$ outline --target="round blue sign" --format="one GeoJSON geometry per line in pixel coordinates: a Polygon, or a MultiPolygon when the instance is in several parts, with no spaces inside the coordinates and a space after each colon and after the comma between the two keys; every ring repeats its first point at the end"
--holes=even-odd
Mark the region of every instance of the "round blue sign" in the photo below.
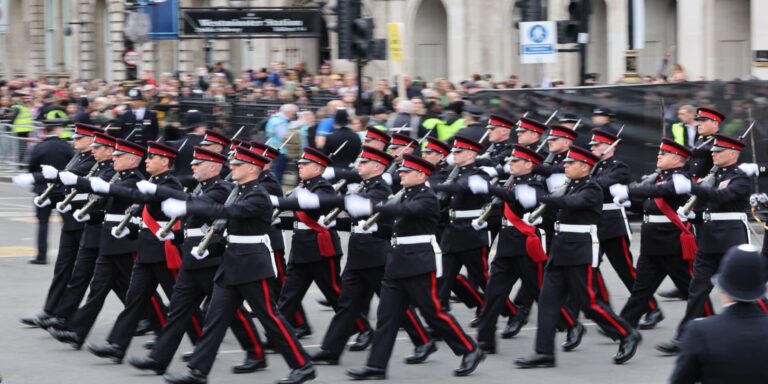
{"type": "Polygon", "coordinates": [[[547,32],[545,28],[541,25],[536,25],[531,28],[529,32],[529,36],[533,42],[538,43],[540,43],[544,41],[547,37],[547,32]]]}

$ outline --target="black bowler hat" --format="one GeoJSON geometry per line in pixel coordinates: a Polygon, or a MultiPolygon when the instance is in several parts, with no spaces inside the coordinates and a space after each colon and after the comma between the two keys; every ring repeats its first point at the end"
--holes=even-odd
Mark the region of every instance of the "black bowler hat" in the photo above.
{"type": "Polygon", "coordinates": [[[731,247],[726,253],[721,262],[719,272],[714,279],[723,291],[737,301],[746,302],[752,302],[764,297],[766,290],[766,274],[765,263],[757,248],[749,244],[743,244],[731,247]]]}
{"type": "Polygon", "coordinates": [[[133,88],[128,91],[127,96],[128,96],[130,100],[144,100],[141,90],[138,88],[133,88]]]}
{"type": "Polygon", "coordinates": [[[189,110],[184,116],[183,123],[182,121],[181,129],[186,130],[196,128],[205,125],[205,121],[203,115],[200,111],[196,110],[189,110]]]}

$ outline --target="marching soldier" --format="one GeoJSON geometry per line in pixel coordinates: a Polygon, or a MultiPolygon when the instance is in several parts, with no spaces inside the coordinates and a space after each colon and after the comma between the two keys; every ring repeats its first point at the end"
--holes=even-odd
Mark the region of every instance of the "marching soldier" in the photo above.
{"type": "MultiPolygon", "coordinates": [[[[389,145],[391,138],[387,133],[376,128],[370,127],[366,127],[366,134],[364,138],[363,145],[379,150],[385,151],[389,145]]],[[[327,167],[323,173],[323,178],[332,182],[343,179],[347,181],[347,183],[358,183],[362,180],[354,168],[331,167],[327,167]]],[[[391,184],[391,175],[387,174],[389,178],[388,184],[391,184]]]]}
{"type": "MultiPolygon", "coordinates": [[[[273,205],[281,209],[294,211],[294,219],[283,217],[278,225],[282,229],[294,228],[291,248],[285,281],[278,305],[281,313],[293,314],[298,311],[302,300],[311,283],[315,282],[334,310],[338,309],[338,297],[340,293],[340,264],[342,249],[337,232],[333,229],[335,222],[325,224],[324,215],[328,213],[326,209],[303,209],[297,205],[295,200],[273,197],[273,205]]],[[[321,152],[313,148],[305,147],[303,156],[299,161],[299,177],[301,181],[298,188],[323,196],[337,194],[329,182],[322,177],[322,173],[331,163],[331,159],[321,152]]],[[[358,332],[365,332],[371,328],[362,316],[354,322],[358,332]]],[[[312,334],[308,324],[304,329],[297,330],[300,337],[312,334]]]]}
{"type": "MultiPolygon", "coordinates": [[[[171,384],[186,384],[205,383],[215,360],[216,354],[235,311],[245,299],[266,331],[267,336],[276,349],[282,354],[292,371],[288,376],[277,382],[281,384],[299,384],[315,378],[316,373],[310,359],[297,338],[291,325],[278,310],[267,280],[277,277],[275,261],[271,253],[269,232],[271,227],[273,207],[268,194],[258,183],[259,176],[269,159],[242,147],[237,147],[231,165],[233,179],[237,185],[225,204],[211,202],[206,198],[193,198],[187,201],[169,199],[163,202],[163,211],[167,216],[176,217],[187,215],[222,218],[226,219],[227,245],[215,278],[215,285],[205,321],[204,332],[188,364],[189,371],[176,374],[167,374],[164,379],[171,384]]],[[[203,259],[210,256],[210,250],[191,249],[196,258],[203,259]]]]}
{"type": "Polygon", "coordinates": [[[643,314],[647,312],[649,300],[667,275],[679,289],[687,294],[691,279],[690,273],[696,246],[696,241],[690,224],[687,218],[678,216],[676,210],[686,202],[686,196],[676,194],[674,179],[688,177],[684,167],[692,152],[686,147],[668,138],[663,138],[661,143],[656,165],[659,171],[642,182],[628,188],[624,185],[616,184],[608,187],[617,205],[625,205],[629,198],[643,198],[643,223],[641,227],[640,255],[637,262],[637,271],[630,297],[621,312],[621,316],[634,328],[638,325],[643,314]]]}
{"type": "MultiPolygon", "coordinates": [[[[387,150],[388,154],[394,157],[394,162],[399,165],[402,164],[404,156],[407,154],[413,154],[418,146],[418,141],[409,136],[397,133],[393,133],[391,136],[391,141],[387,150]]],[[[392,173],[388,173],[383,176],[390,185],[392,189],[392,193],[398,193],[401,187],[399,181],[399,173],[396,172],[392,173]]]]}
{"type": "MultiPolygon", "coordinates": [[[[183,238],[182,249],[182,267],[173,288],[174,292],[168,310],[168,320],[159,336],[155,341],[151,353],[145,358],[129,357],[129,364],[143,370],[153,370],[159,374],[164,373],[170,363],[188,325],[191,320],[194,326],[202,330],[202,324],[196,323],[195,317],[204,299],[212,297],[215,274],[220,264],[225,245],[224,239],[219,235],[209,248],[209,255],[199,260],[192,251],[200,242],[207,231],[213,223],[211,216],[187,215],[184,230],[176,230],[173,234],[174,240],[183,238]]],[[[139,191],[148,195],[154,195],[161,199],[175,198],[181,200],[191,198],[218,204],[224,203],[232,188],[231,184],[220,179],[221,166],[226,162],[227,156],[195,146],[192,163],[193,176],[200,182],[198,193],[190,195],[171,187],[159,186],[148,181],[142,181],[136,184],[139,191]]],[[[241,307],[235,310],[235,317],[230,327],[246,353],[246,360],[241,364],[233,367],[233,373],[246,373],[255,371],[266,367],[265,355],[254,324],[241,307]]]]}
{"type": "Polygon", "coordinates": [[[365,134],[363,145],[376,149],[383,151],[385,151],[389,145],[391,138],[386,132],[374,127],[366,127],[366,136],[365,134]]]}
{"type": "Polygon", "coordinates": [[[713,145],[714,135],[718,133],[720,124],[724,121],[725,116],[719,112],[715,110],[707,108],[698,108],[695,119],[698,123],[697,127],[698,135],[691,148],[692,154],[688,165],[689,174],[693,177],[694,181],[706,176],[712,167],[713,163],[711,153],[711,149],[713,145]]]}
{"type": "Polygon", "coordinates": [[[454,317],[442,309],[437,294],[437,279],[442,273],[441,251],[434,235],[439,218],[439,204],[433,191],[426,184],[429,174],[435,169],[431,163],[412,155],[405,155],[401,166],[398,170],[405,191],[401,200],[391,204],[373,205],[369,199],[353,195],[345,198],[345,209],[354,217],[369,216],[378,211],[383,217],[393,218],[392,245],[388,254],[377,313],[377,323],[371,352],[365,367],[347,370],[347,375],[356,379],[384,379],[398,330],[410,304],[416,306],[431,328],[437,331],[456,355],[463,355],[461,366],[453,372],[458,376],[466,376],[474,371],[485,356],[471,337],[465,333],[454,317]]]}
{"type": "Polygon", "coordinates": [[[594,277],[593,268],[597,262],[599,246],[597,238],[597,225],[600,219],[603,198],[600,186],[589,177],[592,168],[600,159],[584,148],[574,146],[569,149],[565,164],[566,175],[570,180],[563,194],[553,193],[539,197],[534,189],[516,187],[516,196],[519,202],[526,206],[532,206],[539,202],[558,210],[554,227],[555,231],[552,242],[539,300],[539,311],[535,350],[534,354],[514,361],[522,368],[555,367],[554,346],[556,325],[561,314],[560,310],[569,296],[574,302],[610,336],[622,340],[619,349],[613,359],[616,364],[622,364],[633,357],[641,339],[640,333],[612,311],[610,307],[595,299],[592,281],[594,277]]]}
{"type": "Polygon", "coordinates": [[[522,145],[534,150],[538,149],[542,136],[547,129],[546,125],[536,120],[521,116],[519,125],[515,128],[518,144],[522,145]]]}
{"type": "MultiPolygon", "coordinates": [[[[331,321],[319,352],[312,356],[313,362],[336,365],[354,328],[354,321],[358,318],[360,313],[367,313],[372,292],[379,295],[388,251],[390,247],[389,240],[391,229],[391,220],[381,220],[368,229],[364,228],[365,217],[355,223],[348,220],[340,221],[340,225],[351,231],[348,249],[348,258],[342,278],[341,294],[339,298],[339,309],[331,321]]],[[[357,170],[362,179],[361,190],[355,195],[367,198],[376,203],[386,201],[390,195],[391,190],[381,176],[393,160],[392,156],[371,147],[363,146],[357,165],[357,170]]],[[[405,359],[407,364],[417,364],[426,360],[429,355],[437,350],[434,341],[430,340],[416,314],[408,308],[403,325],[415,346],[414,353],[405,359]]],[[[340,196],[321,201],[314,195],[300,198],[315,204],[334,205],[343,210],[344,198],[340,196]]]]}
{"type": "MultiPolygon", "coordinates": [[[[32,326],[40,326],[40,322],[52,317],[57,304],[65,292],[76,261],[79,246],[83,231],[84,225],[73,219],[72,213],[62,214],[63,224],[59,241],[59,248],[54,269],[54,274],[45,301],[42,313],[21,319],[22,324],[32,326]]],[[[101,130],[97,127],[77,123],[73,137],[73,146],[77,154],[70,161],[70,171],[80,176],[87,174],[94,167],[95,160],[92,154],[90,145],[94,139],[94,134],[101,130]]],[[[46,171],[28,176],[19,175],[14,177],[14,182],[18,184],[21,179],[33,180],[37,183],[41,183],[48,179],[58,183],[58,171],[49,165],[45,165],[41,168],[46,171]]],[[[83,197],[72,203],[79,208],[83,205],[85,195],[79,195],[83,197]]],[[[72,187],[64,189],[65,196],[70,194],[72,187]]]]}
{"type": "MultiPolygon", "coordinates": [[[[108,195],[103,192],[96,192],[96,188],[103,191],[104,187],[93,188],[92,183],[97,185],[97,179],[108,182],[102,178],[110,173],[102,168],[93,178],[80,178],[69,172],[59,172],[59,179],[66,185],[76,185],[78,191],[91,192],[91,200],[98,196],[106,196],[98,200],[104,204],[103,218],[99,212],[91,211],[87,212],[79,211],[74,213],[90,220],[104,221],[100,226],[98,253],[92,279],[89,286],[89,294],[84,304],[61,326],[50,326],[49,331],[53,337],[62,342],[69,343],[76,349],[80,349],[85,339],[92,328],[109,292],[113,290],[121,301],[125,300],[132,273],[133,263],[137,248],[136,240],[124,237],[116,238],[112,233],[112,228],[124,219],[126,210],[133,202],[122,197],[108,195]]],[[[101,162],[100,151],[110,152],[113,160],[114,175],[109,178],[110,185],[134,188],[137,182],[144,179],[138,168],[146,152],[145,148],[135,143],[120,139],[116,141],[109,136],[96,134],[94,156],[101,162]]],[[[89,234],[87,225],[84,236],[89,234]]]]}
{"type": "Polygon", "coordinates": [[[512,145],[510,138],[512,130],[515,129],[515,122],[498,115],[490,114],[486,129],[489,130],[488,139],[490,146],[483,154],[478,156],[476,162],[478,166],[495,168],[498,166],[503,167],[505,160],[512,151],[512,145]]]}
{"type": "MultiPolygon", "coordinates": [[[[751,180],[738,166],[739,156],[745,145],[740,140],[716,133],[712,146],[711,153],[714,167],[708,177],[714,178],[712,185],[701,183],[693,185],[689,179],[679,178],[675,180],[675,192],[684,195],[690,193],[701,201],[699,211],[702,222],[698,228],[698,247],[693,266],[693,276],[691,281],[685,315],[678,328],[678,336],[671,341],[658,344],[657,349],[666,353],[677,353],[679,349],[679,341],[685,326],[688,322],[703,315],[713,286],[711,278],[717,271],[724,253],[732,246],[749,242],[749,231],[746,213],[751,189],[751,180]]],[[[689,214],[679,209],[679,214],[689,214]]]]}
{"type": "MultiPolygon", "coordinates": [[[[485,352],[492,354],[496,353],[495,335],[497,318],[502,311],[514,284],[520,279],[528,292],[537,300],[543,277],[544,262],[547,258],[539,231],[535,226],[526,224],[523,220],[534,206],[523,207],[514,197],[514,187],[518,185],[528,186],[538,191],[543,191],[543,185],[532,173],[533,166],[541,162],[543,157],[528,147],[517,144],[513,146],[509,163],[509,169],[513,179],[508,188],[492,185],[477,176],[470,177],[468,186],[474,194],[492,194],[504,201],[503,212],[504,219],[502,224],[496,256],[493,261],[486,293],[486,302],[483,307],[478,325],[478,343],[485,352]]],[[[569,322],[567,327],[574,327],[573,317],[567,310],[562,309],[564,319],[569,322]]],[[[566,346],[566,351],[575,348],[580,342],[580,337],[577,342],[566,346]]],[[[507,338],[506,334],[502,332],[502,337],[507,338]]]]}
{"type": "MultiPolygon", "coordinates": [[[[91,182],[93,191],[121,197],[138,204],[141,214],[141,228],[138,232],[137,255],[131,274],[131,279],[126,296],[125,307],[116,320],[107,338],[107,344],[90,344],[88,350],[98,357],[113,359],[116,363],[121,363],[139,322],[151,303],[157,305],[151,299],[159,284],[168,297],[172,298],[173,286],[181,265],[181,256],[177,245],[172,243],[172,233],[162,237],[161,229],[171,219],[162,213],[159,198],[145,195],[134,186],[111,185],[101,179],[93,178],[91,182]]],[[[181,191],[183,187],[171,173],[173,162],[178,152],[172,147],[149,140],[147,150],[146,169],[152,183],[181,191]]],[[[194,318],[190,325],[189,334],[194,343],[202,332],[200,319],[194,318]]],[[[127,237],[131,231],[127,226],[119,233],[119,227],[115,227],[114,237],[127,237]]],[[[166,320],[163,312],[161,324],[165,325],[166,320]]]]}
{"type": "MultiPolygon", "coordinates": [[[[637,273],[633,264],[633,257],[630,251],[630,230],[624,207],[613,203],[613,197],[610,192],[610,187],[615,184],[628,185],[631,176],[629,168],[625,163],[614,158],[615,150],[619,137],[603,129],[593,129],[590,143],[590,150],[601,159],[595,166],[592,177],[602,188],[604,197],[602,213],[598,229],[598,238],[600,242],[601,256],[598,263],[602,263],[602,254],[604,254],[626,287],[631,293],[637,273]]],[[[652,329],[665,317],[654,298],[650,297],[648,303],[648,311],[640,325],[640,329],[652,329]]],[[[608,303],[608,296],[603,277],[598,265],[596,272],[596,282],[604,300],[608,303]]],[[[631,323],[634,327],[638,325],[631,323]]]]}

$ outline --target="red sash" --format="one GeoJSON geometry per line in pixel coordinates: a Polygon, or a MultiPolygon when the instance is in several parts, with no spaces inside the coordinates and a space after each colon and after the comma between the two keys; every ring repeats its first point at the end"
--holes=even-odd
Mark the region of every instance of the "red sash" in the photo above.
{"type": "Polygon", "coordinates": [[[542,246],[540,238],[537,235],[537,228],[534,226],[526,224],[520,217],[518,217],[510,207],[508,203],[504,203],[504,216],[517,230],[526,235],[526,250],[530,258],[536,263],[546,261],[548,257],[542,246]]]}
{"type": "Polygon", "coordinates": [[[306,213],[302,211],[296,211],[296,215],[299,220],[312,230],[317,232],[317,238],[320,255],[324,257],[331,257],[336,255],[336,251],[333,242],[331,234],[329,230],[321,225],[306,213]]]}
{"type": "MultiPolygon", "coordinates": [[[[182,263],[180,254],[177,247],[173,244],[171,240],[166,240],[164,243],[167,267],[172,270],[176,270],[180,269],[182,263]]],[[[158,232],[161,228],[157,221],[150,215],[145,204],[142,214],[143,221],[147,227],[153,234],[158,232]]],[[[180,229],[181,224],[178,220],[171,229],[176,230],[180,229]]]]}
{"type": "Polygon", "coordinates": [[[680,238],[683,259],[689,261],[693,260],[697,251],[697,246],[695,237],[690,230],[690,224],[684,224],[678,215],[666,201],[662,198],[653,198],[656,205],[665,216],[681,231],[680,238]]]}

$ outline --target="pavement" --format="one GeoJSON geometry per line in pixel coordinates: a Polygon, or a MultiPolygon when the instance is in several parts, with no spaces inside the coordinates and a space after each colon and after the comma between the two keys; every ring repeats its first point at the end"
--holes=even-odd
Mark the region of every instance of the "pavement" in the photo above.
{"type": "MultiPolygon", "coordinates": [[[[34,384],[163,383],[159,376],[138,371],[126,363],[119,365],[96,357],[84,350],[77,351],[52,339],[45,331],[23,326],[17,319],[40,312],[52,274],[61,222],[54,218],[50,231],[49,264],[40,266],[27,263],[34,255],[35,218],[30,193],[7,183],[0,183],[0,313],[0,372],[4,383],[34,384]]],[[[619,345],[600,335],[592,322],[582,319],[589,330],[581,345],[573,352],[558,352],[557,367],[553,369],[523,370],[514,367],[513,359],[531,354],[535,336],[535,306],[529,323],[515,339],[498,341],[498,354],[489,356],[471,377],[455,378],[452,372],[460,363],[460,357],[454,356],[444,343],[439,343],[439,350],[423,365],[405,365],[401,360],[412,351],[412,346],[404,332],[400,332],[388,370],[389,381],[396,383],[569,383],[613,383],[619,380],[624,384],[666,382],[676,359],[660,355],[652,346],[672,337],[676,326],[684,311],[685,303],[658,298],[666,317],[657,329],[642,332],[644,338],[636,356],[625,365],[614,365],[611,360],[619,345]]],[[[231,374],[230,368],[241,361],[244,355],[234,338],[228,333],[209,378],[210,383],[229,383],[274,382],[289,371],[280,355],[268,354],[269,367],[262,372],[240,375],[231,374]]],[[[317,350],[333,313],[315,301],[323,296],[313,285],[304,301],[314,333],[301,342],[310,353],[317,350]]],[[[344,373],[346,369],[363,365],[367,356],[367,352],[348,352],[343,355],[340,366],[319,366],[316,383],[344,383],[349,381],[344,373]]],[[[86,343],[103,343],[123,305],[111,294],[86,343]]],[[[603,269],[614,309],[620,310],[629,295],[611,268],[604,265],[603,269]]],[[[469,333],[475,335],[475,330],[467,327],[475,312],[460,305],[454,305],[453,313],[469,333]]],[[[178,358],[182,352],[192,350],[186,338],[168,372],[177,372],[187,369],[178,358]]],[[[141,345],[153,336],[135,337],[127,355],[146,355],[141,345]]],[[[636,238],[631,248],[634,255],[638,255],[638,242],[636,238]]],[[[667,278],[660,289],[673,287],[667,278]]],[[[761,235],[752,241],[762,244],[762,229],[758,231],[761,235]]],[[[372,307],[371,320],[375,324],[375,303],[372,307]]],[[[640,223],[631,223],[637,235],[640,223]]],[[[559,333],[558,344],[564,340],[565,334],[559,333]]],[[[504,318],[498,324],[503,327],[504,318]]]]}

